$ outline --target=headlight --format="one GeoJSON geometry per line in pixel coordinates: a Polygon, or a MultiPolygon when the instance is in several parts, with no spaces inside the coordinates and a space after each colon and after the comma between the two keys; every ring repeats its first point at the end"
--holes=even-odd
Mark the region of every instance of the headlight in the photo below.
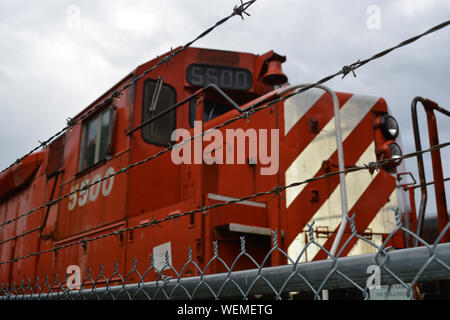
{"type": "MultiPolygon", "coordinates": [[[[394,159],[399,158],[402,156],[402,152],[400,147],[397,143],[393,142],[391,144],[390,142],[389,148],[390,158],[394,159]]],[[[402,160],[398,160],[393,162],[396,164],[397,166],[401,161],[402,160]]]]}
{"type": "Polygon", "coordinates": [[[389,142],[384,143],[379,152],[381,157],[377,157],[378,160],[381,160],[392,159],[392,160],[383,164],[383,167],[388,170],[392,169],[398,166],[401,162],[402,153],[402,151],[400,147],[397,143],[393,141],[389,141],[389,142]]]}
{"type": "Polygon", "coordinates": [[[399,129],[398,124],[394,117],[391,116],[386,114],[381,118],[380,123],[381,129],[385,138],[389,140],[393,140],[397,137],[399,133],[399,129]]]}

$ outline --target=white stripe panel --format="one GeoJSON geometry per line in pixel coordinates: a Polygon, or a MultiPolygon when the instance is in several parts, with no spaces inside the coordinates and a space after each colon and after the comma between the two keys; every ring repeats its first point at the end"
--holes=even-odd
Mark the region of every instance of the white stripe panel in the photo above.
{"type": "MultiPolygon", "coordinates": [[[[398,199],[397,188],[392,193],[389,198],[389,202],[386,203],[384,207],[380,209],[380,210],[370,224],[369,223],[368,229],[370,229],[375,233],[382,233],[389,234],[396,226],[395,215],[393,209],[398,208],[398,199]]],[[[358,240],[348,254],[348,256],[376,253],[377,249],[373,246],[366,242],[358,239],[358,240]]],[[[370,241],[374,243],[378,246],[382,244],[382,235],[373,235],[370,241]]]]}
{"type": "MultiPolygon", "coordinates": [[[[342,214],[340,192],[340,185],[335,189],[310,220],[307,224],[311,224],[315,220],[314,230],[318,227],[327,227],[329,231],[335,231],[341,221],[342,214]]],[[[369,186],[378,173],[373,175],[367,170],[363,170],[347,174],[345,178],[347,191],[348,209],[352,208],[369,186]]],[[[302,231],[288,247],[288,254],[291,258],[296,259],[306,244],[304,235],[302,231]]],[[[375,149],[375,144],[373,141],[360,157],[356,163],[357,166],[369,163],[376,160],[375,149]]],[[[302,262],[306,261],[306,257],[310,262],[320,250],[317,246],[313,245],[308,248],[305,257],[305,253],[300,260],[302,262]]],[[[324,245],[328,238],[316,238],[316,242],[324,245]]],[[[304,230],[307,230],[306,225],[304,230]]]]}
{"type": "Polygon", "coordinates": [[[375,233],[389,233],[396,227],[395,214],[393,210],[398,208],[398,198],[397,189],[395,189],[389,197],[389,201],[380,210],[375,217],[373,221],[369,224],[368,228],[369,228],[375,233]]]}
{"type": "MultiPolygon", "coordinates": [[[[327,160],[337,149],[335,135],[335,121],[334,116],[325,126],[322,130],[289,166],[285,173],[285,179],[286,185],[311,178],[319,171],[323,161],[327,160]]],[[[376,103],[379,99],[378,97],[353,95],[342,108],[340,114],[341,118],[342,140],[344,141],[356,127],[369,111],[376,103]]],[[[288,208],[295,199],[301,192],[306,185],[304,184],[286,190],[286,207],[288,208]]]]}
{"type": "MultiPolygon", "coordinates": [[[[231,197],[226,196],[209,193],[208,194],[208,198],[214,200],[222,201],[226,202],[230,201],[237,200],[239,199],[231,197]]],[[[236,202],[236,204],[246,205],[251,206],[265,208],[267,204],[258,202],[252,201],[245,200],[247,201],[236,202]]]]}
{"type": "Polygon", "coordinates": [[[315,91],[311,90],[305,92],[292,97],[288,99],[284,102],[284,114],[285,132],[285,136],[292,128],[303,116],[325,93],[322,90],[318,93],[317,88],[315,91]]]}

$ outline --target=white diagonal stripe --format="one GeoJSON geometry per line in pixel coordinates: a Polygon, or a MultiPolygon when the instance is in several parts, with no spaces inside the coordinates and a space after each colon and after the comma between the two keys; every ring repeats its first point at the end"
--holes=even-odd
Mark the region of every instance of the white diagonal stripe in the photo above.
{"type": "Polygon", "coordinates": [[[395,213],[393,209],[397,209],[399,204],[398,199],[397,188],[392,193],[388,198],[389,200],[379,211],[368,227],[372,232],[377,233],[382,233],[389,234],[396,226],[395,213]]]}
{"type": "MultiPolygon", "coordinates": [[[[322,205],[307,224],[317,221],[313,228],[322,227],[326,227],[330,231],[335,231],[342,219],[341,210],[340,186],[337,186],[330,196],[322,205]]],[[[368,171],[364,170],[347,174],[345,178],[347,189],[348,208],[352,208],[371,183],[378,173],[373,175],[368,171]]],[[[292,258],[296,259],[299,254],[306,244],[304,235],[300,233],[288,248],[288,255],[292,258]]],[[[375,149],[375,145],[373,141],[361,156],[356,163],[357,166],[363,165],[376,160],[375,149]]],[[[306,253],[300,261],[312,260],[319,251],[318,247],[313,245],[309,247],[306,253]]],[[[319,238],[315,240],[323,246],[328,239],[326,238],[319,238]]]]}
{"type": "MultiPolygon", "coordinates": [[[[378,212],[375,217],[367,227],[369,229],[374,233],[381,233],[388,234],[392,232],[396,226],[395,215],[393,209],[398,208],[398,200],[397,189],[395,189],[390,196],[388,201],[378,212]]],[[[379,250],[377,248],[362,240],[358,239],[358,240],[347,255],[348,256],[358,255],[365,254],[375,253],[379,250]]],[[[375,234],[377,235],[372,235],[372,239],[370,241],[379,246],[383,243],[383,239],[382,235],[375,234]]]]}
{"type": "Polygon", "coordinates": [[[285,136],[292,128],[303,116],[322,96],[324,94],[323,92],[313,91],[311,90],[292,97],[288,99],[284,102],[284,114],[285,132],[285,136]]]}
{"type": "MultiPolygon", "coordinates": [[[[299,155],[291,164],[285,172],[285,179],[286,185],[296,182],[302,181],[313,177],[319,170],[323,161],[329,159],[332,154],[336,151],[335,130],[335,121],[333,117],[320,132],[299,155]]],[[[378,97],[354,95],[345,103],[340,112],[342,135],[343,142],[356,127],[369,111],[376,103],[379,99],[378,97]]],[[[286,190],[286,207],[289,207],[305,186],[305,184],[286,190]]]]}
{"type": "MultiPolygon", "coordinates": [[[[214,200],[223,201],[225,202],[237,200],[239,199],[231,197],[210,193],[208,193],[208,198],[214,200]]],[[[237,203],[235,204],[252,206],[265,208],[267,204],[253,201],[249,201],[247,200],[245,201],[235,202],[237,203]]]]}

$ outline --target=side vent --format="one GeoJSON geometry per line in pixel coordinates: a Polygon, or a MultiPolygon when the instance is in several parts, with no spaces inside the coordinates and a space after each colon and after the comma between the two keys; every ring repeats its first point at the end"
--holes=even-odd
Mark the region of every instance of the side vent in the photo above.
{"type": "Polygon", "coordinates": [[[46,174],[49,179],[51,177],[62,168],[64,161],[64,153],[65,135],[62,135],[52,142],[49,147],[49,155],[48,162],[46,170],[46,174]]]}

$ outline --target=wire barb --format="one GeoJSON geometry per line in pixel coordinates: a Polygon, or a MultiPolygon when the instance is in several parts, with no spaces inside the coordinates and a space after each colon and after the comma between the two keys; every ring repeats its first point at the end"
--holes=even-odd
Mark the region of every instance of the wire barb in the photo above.
{"type": "Polygon", "coordinates": [[[118,90],[116,90],[112,92],[111,97],[113,99],[115,99],[120,100],[121,94],[122,96],[122,91],[118,90]]]}
{"type": "Polygon", "coordinates": [[[368,164],[364,164],[364,167],[369,170],[369,171],[372,175],[376,170],[379,170],[379,165],[381,165],[377,162],[369,162],[368,164]]]}
{"type": "Polygon", "coordinates": [[[66,119],[67,125],[67,127],[70,128],[74,127],[77,123],[77,120],[69,117],[66,119]]]}
{"type": "Polygon", "coordinates": [[[149,223],[150,226],[152,226],[152,228],[156,227],[156,226],[160,228],[161,228],[163,227],[159,225],[160,223],[160,221],[154,218],[153,214],[152,216],[152,220],[149,223]]]}
{"type": "Polygon", "coordinates": [[[157,57],[160,61],[160,64],[166,64],[168,68],[169,67],[169,63],[172,63],[173,61],[173,60],[172,47],[170,52],[167,56],[163,57],[160,56],[158,54],[157,57]]]}
{"type": "Polygon", "coordinates": [[[253,106],[251,107],[247,110],[243,112],[241,116],[243,116],[241,117],[247,121],[245,122],[249,122],[249,118],[255,113],[254,107],[253,106]]]}
{"type": "Polygon", "coordinates": [[[344,79],[351,71],[352,73],[355,78],[356,76],[356,75],[353,68],[349,66],[344,66],[342,69],[343,74],[342,79],[344,79]]]}
{"type": "Polygon", "coordinates": [[[38,141],[39,143],[42,148],[46,148],[47,146],[47,141],[43,141],[43,142],[39,140],[38,141]]]}
{"type": "Polygon", "coordinates": [[[272,191],[274,195],[278,195],[280,198],[284,200],[284,198],[282,194],[282,193],[284,190],[284,188],[279,186],[275,186],[272,190],[272,191]]]}
{"type": "Polygon", "coordinates": [[[236,5],[233,9],[233,13],[236,15],[240,16],[242,20],[245,20],[243,14],[245,14],[248,16],[250,16],[250,14],[245,11],[252,2],[253,4],[253,1],[251,1],[247,3],[243,3],[243,2],[244,1],[240,0],[241,4],[242,5],[238,6],[236,5]]]}

